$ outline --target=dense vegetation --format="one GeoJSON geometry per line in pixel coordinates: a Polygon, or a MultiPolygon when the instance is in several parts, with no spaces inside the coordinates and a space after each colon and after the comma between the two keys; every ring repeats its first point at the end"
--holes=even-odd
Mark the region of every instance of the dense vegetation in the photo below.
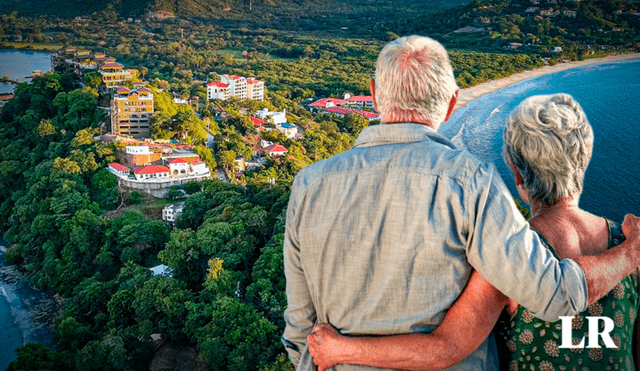
{"type": "Polygon", "coordinates": [[[64,311],[55,324],[59,356],[35,344],[19,350],[20,359],[9,369],[29,370],[39,361],[41,370],[84,370],[145,369],[154,350],[150,335],[159,332],[167,342],[197,345],[202,359],[213,369],[243,370],[273,363],[283,350],[279,340],[285,303],[281,246],[287,195],[286,187],[250,185],[245,188],[215,181],[203,182],[201,191],[189,198],[179,226],[172,231],[161,221],[149,220],[134,212],[111,219],[102,217],[104,211],[115,208],[121,201],[116,178],[105,169],[105,163],[113,160],[113,148],[93,140],[103,113],[96,106],[97,97],[91,89],[70,90],[61,75],[48,75],[17,87],[15,98],[5,106],[0,117],[0,170],[2,223],[9,246],[6,259],[27,268],[34,285],[53,289],[65,299],[64,311]],[[152,275],[148,268],[163,262],[174,270],[174,278],[152,275]]]}

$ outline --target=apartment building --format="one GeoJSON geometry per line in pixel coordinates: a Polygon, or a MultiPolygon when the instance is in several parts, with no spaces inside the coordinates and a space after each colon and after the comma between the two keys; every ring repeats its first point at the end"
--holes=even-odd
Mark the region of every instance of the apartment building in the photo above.
{"type": "Polygon", "coordinates": [[[236,97],[241,99],[264,100],[264,82],[253,78],[247,78],[240,76],[223,74],[225,75],[220,75],[220,81],[207,83],[207,96],[208,100],[217,99],[225,100],[231,97],[236,97]]]}
{"type": "Polygon", "coordinates": [[[111,130],[113,135],[123,135],[141,139],[151,137],[150,123],[150,119],[154,112],[153,95],[148,87],[132,91],[128,88],[124,87],[117,90],[111,102],[111,130]]]}

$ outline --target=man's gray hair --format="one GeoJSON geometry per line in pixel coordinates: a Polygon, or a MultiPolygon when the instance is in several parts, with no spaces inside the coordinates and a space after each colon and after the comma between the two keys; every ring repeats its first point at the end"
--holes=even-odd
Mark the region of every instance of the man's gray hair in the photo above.
{"type": "Polygon", "coordinates": [[[518,105],[508,116],[503,134],[503,155],[507,163],[513,164],[523,178],[523,186],[529,193],[529,200],[551,205],[562,199],[582,192],[584,175],[592,155],[594,137],[592,129],[581,106],[568,94],[556,94],[552,95],[539,95],[528,98],[518,105]]]}
{"type": "Polygon", "coordinates": [[[376,67],[375,98],[382,122],[399,122],[409,120],[412,116],[423,121],[430,121],[436,129],[444,120],[452,97],[458,89],[447,52],[440,43],[427,37],[413,35],[396,39],[385,46],[378,57],[376,67]]]}

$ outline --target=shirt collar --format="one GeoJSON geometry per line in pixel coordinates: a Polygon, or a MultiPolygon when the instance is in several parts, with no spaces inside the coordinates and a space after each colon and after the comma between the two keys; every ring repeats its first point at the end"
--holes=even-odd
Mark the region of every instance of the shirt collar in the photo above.
{"type": "Polygon", "coordinates": [[[425,125],[413,123],[395,123],[393,124],[382,124],[366,127],[360,134],[355,142],[354,147],[373,145],[382,142],[396,142],[403,143],[424,141],[428,139],[447,146],[453,149],[456,149],[455,145],[449,140],[439,134],[431,128],[425,125]]]}

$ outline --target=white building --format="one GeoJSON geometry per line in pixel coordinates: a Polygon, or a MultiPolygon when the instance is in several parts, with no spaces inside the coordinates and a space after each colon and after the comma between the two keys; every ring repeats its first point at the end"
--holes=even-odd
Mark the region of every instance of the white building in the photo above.
{"type": "Polygon", "coordinates": [[[165,159],[172,178],[192,176],[201,176],[210,177],[210,171],[207,165],[201,160],[199,156],[191,156],[189,157],[183,157],[167,158],[165,159]]]}
{"type": "Polygon", "coordinates": [[[348,108],[352,108],[361,109],[365,108],[372,109],[374,108],[373,102],[373,98],[370,96],[350,96],[345,98],[345,103],[348,108]]]}
{"type": "Polygon", "coordinates": [[[211,82],[207,84],[207,96],[209,100],[216,99],[226,100],[231,97],[236,97],[241,99],[264,100],[264,82],[253,78],[247,78],[240,76],[223,74],[225,75],[220,75],[220,82],[211,82]]]}
{"type": "Polygon", "coordinates": [[[207,84],[207,99],[210,100],[216,99],[225,100],[229,98],[230,96],[229,84],[227,84],[220,82],[211,82],[207,84]]]}
{"type": "Polygon", "coordinates": [[[236,75],[220,75],[221,82],[229,85],[229,92],[230,96],[236,97],[242,99],[247,99],[247,79],[244,77],[236,75]]]}
{"type": "Polygon", "coordinates": [[[169,168],[163,165],[148,165],[150,166],[137,167],[133,169],[136,180],[141,180],[162,179],[167,180],[170,176],[170,172],[169,168]]]}
{"type": "Polygon", "coordinates": [[[113,162],[115,163],[109,163],[108,168],[108,170],[116,175],[125,177],[129,175],[131,169],[121,164],[117,163],[113,162]]]}
{"type": "Polygon", "coordinates": [[[286,113],[286,109],[281,112],[275,111],[270,111],[266,108],[263,109],[256,112],[255,116],[261,119],[267,119],[267,117],[271,117],[271,122],[277,127],[287,122],[286,113]]]}
{"type": "Polygon", "coordinates": [[[277,129],[279,131],[289,138],[295,138],[298,133],[298,127],[293,124],[285,123],[280,125],[277,129]]]}
{"type": "Polygon", "coordinates": [[[168,205],[163,208],[162,213],[162,219],[163,221],[172,223],[176,221],[178,217],[182,212],[184,208],[184,203],[181,203],[177,205],[168,205]]]}

